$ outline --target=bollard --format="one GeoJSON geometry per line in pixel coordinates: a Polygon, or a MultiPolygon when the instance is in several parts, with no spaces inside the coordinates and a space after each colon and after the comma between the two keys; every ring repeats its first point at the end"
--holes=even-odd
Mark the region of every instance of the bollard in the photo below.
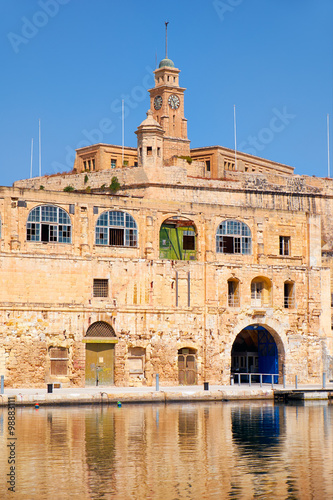
{"type": "Polygon", "coordinates": [[[251,372],[249,375],[249,385],[251,388],[251,372]]]}
{"type": "Polygon", "coordinates": [[[4,375],[1,375],[1,389],[0,394],[4,394],[4,375]]]}
{"type": "Polygon", "coordinates": [[[242,385],[241,384],[240,372],[239,374],[238,372],[238,386],[242,385]]]}
{"type": "Polygon", "coordinates": [[[326,387],[326,374],[324,371],[323,376],[323,389],[327,388],[326,387]]]}
{"type": "Polygon", "coordinates": [[[159,391],[159,374],[156,374],[156,392],[159,391]]]}
{"type": "Polygon", "coordinates": [[[230,385],[233,386],[234,384],[234,377],[232,374],[230,377],[230,385]]]}
{"type": "Polygon", "coordinates": [[[262,374],[260,374],[260,387],[262,387],[262,374]]]}
{"type": "Polygon", "coordinates": [[[298,378],[296,374],[295,376],[295,387],[297,390],[298,386],[298,378]]]}
{"type": "Polygon", "coordinates": [[[283,377],[283,388],[286,388],[286,378],[284,374],[283,377]]]}
{"type": "Polygon", "coordinates": [[[204,390],[209,390],[209,382],[204,382],[204,390]]]}
{"type": "Polygon", "coordinates": [[[272,375],[271,378],[271,386],[273,390],[274,388],[274,375],[272,375]]]}

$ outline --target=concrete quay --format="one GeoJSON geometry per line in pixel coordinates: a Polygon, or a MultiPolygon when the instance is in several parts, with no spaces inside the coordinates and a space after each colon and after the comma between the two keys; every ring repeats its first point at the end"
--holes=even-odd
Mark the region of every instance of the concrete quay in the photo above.
{"type": "MultiPolygon", "coordinates": [[[[293,390],[292,386],[283,387],[282,385],[274,385],[274,389],[270,384],[265,384],[261,387],[257,384],[247,385],[243,384],[230,386],[212,385],[206,391],[202,385],[192,386],[160,386],[158,392],[155,387],[117,387],[113,386],[105,387],[90,387],[54,388],[52,393],[47,393],[47,386],[40,388],[5,388],[4,393],[0,395],[0,406],[8,406],[8,398],[15,397],[15,406],[43,406],[93,404],[117,404],[119,400],[121,404],[140,403],[153,403],[219,401],[246,400],[274,400],[274,391],[293,390]]],[[[298,386],[299,390],[315,391],[323,388],[318,385],[298,386]]],[[[333,390],[333,384],[329,383],[326,390],[332,394],[333,390]]]]}

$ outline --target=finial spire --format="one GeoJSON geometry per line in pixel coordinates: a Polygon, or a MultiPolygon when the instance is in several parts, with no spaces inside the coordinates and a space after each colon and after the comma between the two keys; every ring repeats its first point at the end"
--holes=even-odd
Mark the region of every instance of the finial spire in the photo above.
{"type": "Polygon", "coordinates": [[[170,22],[165,22],[166,35],[165,48],[165,56],[166,60],[168,58],[167,53],[167,26],[169,23],[170,22]]]}

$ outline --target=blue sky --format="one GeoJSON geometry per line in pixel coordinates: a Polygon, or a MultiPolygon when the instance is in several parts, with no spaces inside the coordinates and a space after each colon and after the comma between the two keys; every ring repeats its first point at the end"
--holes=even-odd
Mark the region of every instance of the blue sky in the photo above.
{"type": "Polygon", "coordinates": [[[145,117],[150,104],[147,89],[153,86],[152,70],[164,56],[164,22],[168,19],[168,55],[181,70],[180,84],[188,89],[185,94],[185,115],[188,120],[188,134],[192,147],[218,145],[234,148],[233,114],[236,105],[238,149],[294,167],[297,174],[327,176],[327,113],[333,130],[333,1],[327,0],[156,0],[0,0],[0,47],[2,86],[0,131],[1,149],[1,172],[0,185],[11,185],[15,180],[30,177],[31,138],[34,138],[33,176],[38,175],[38,120],[41,119],[42,141],[42,174],[72,170],[75,148],[91,143],[100,142],[121,145],[121,98],[126,100],[125,145],[136,147],[135,130],[145,117]]]}

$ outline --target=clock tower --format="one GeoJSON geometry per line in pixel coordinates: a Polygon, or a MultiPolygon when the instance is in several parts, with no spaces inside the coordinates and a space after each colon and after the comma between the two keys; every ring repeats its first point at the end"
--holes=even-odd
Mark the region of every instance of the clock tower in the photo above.
{"type": "Polygon", "coordinates": [[[150,108],[153,114],[153,118],[158,122],[164,131],[163,142],[163,156],[164,160],[168,160],[173,156],[190,156],[190,142],[187,137],[187,121],[184,117],[184,94],[185,88],[179,86],[179,76],[180,70],[176,68],[173,62],[166,57],[160,63],[158,68],[154,71],[155,77],[155,88],[149,89],[150,97],[150,108]]]}

